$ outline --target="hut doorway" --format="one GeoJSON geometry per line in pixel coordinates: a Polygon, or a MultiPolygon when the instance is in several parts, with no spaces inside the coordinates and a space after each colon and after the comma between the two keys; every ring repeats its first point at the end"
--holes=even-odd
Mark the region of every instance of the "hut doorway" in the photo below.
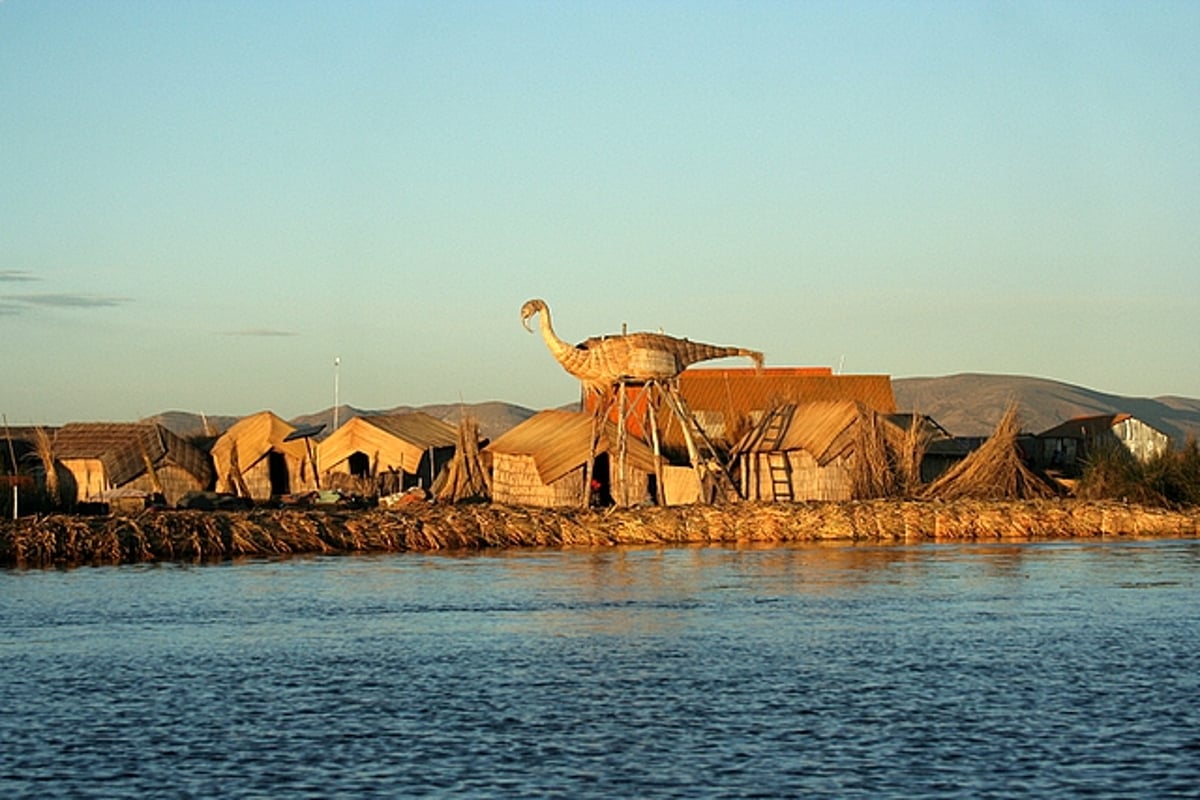
{"type": "Polygon", "coordinates": [[[363,478],[370,477],[370,459],[366,454],[360,451],[356,451],[349,456],[347,460],[349,473],[353,476],[359,478],[363,478]]]}
{"type": "Polygon", "coordinates": [[[271,451],[268,455],[268,464],[271,495],[276,496],[290,494],[290,476],[285,457],[281,452],[271,451]]]}
{"type": "Polygon", "coordinates": [[[609,453],[601,453],[596,456],[593,464],[590,491],[590,501],[592,506],[612,506],[614,501],[611,492],[610,469],[609,453]]]}

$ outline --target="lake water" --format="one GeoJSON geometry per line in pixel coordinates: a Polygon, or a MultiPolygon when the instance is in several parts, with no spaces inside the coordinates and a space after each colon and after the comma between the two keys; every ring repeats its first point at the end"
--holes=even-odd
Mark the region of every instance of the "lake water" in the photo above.
{"type": "Polygon", "coordinates": [[[1197,797],[1200,787],[1200,542],[1189,540],[957,545],[638,549],[291,559],[198,567],[173,565],[0,573],[0,797],[782,797],[1197,797]]]}

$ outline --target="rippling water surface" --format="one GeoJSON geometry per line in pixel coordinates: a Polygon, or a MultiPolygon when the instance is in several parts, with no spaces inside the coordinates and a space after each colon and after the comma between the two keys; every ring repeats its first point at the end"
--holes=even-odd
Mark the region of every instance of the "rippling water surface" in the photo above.
{"type": "Polygon", "coordinates": [[[562,796],[781,797],[1147,797],[1198,796],[1200,785],[1200,542],[1189,540],[1033,544],[656,549],[295,559],[201,567],[153,566],[0,573],[0,797],[562,796]]]}

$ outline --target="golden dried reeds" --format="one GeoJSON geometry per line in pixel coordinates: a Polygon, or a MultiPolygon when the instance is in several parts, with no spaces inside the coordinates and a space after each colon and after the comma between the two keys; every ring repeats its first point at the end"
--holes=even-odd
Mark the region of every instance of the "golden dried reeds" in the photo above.
{"type": "Polygon", "coordinates": [[[48,434],[43,427],[37,426],[34,431],[36,452],[42,464],[45,475],[45,488],[52,507],[56,507],[61,503],[60,486],[58,478],[56,461],[51,440],[48,434]]]}
{"type": "Polygon", "coordinates": [[[980,448],[974,451],[928,486],[922,494],[926,498],[948,500],[968,499],[985,500],[1005,500],[1047,498],[1056,495],[1054,489],[1027,466],[1017,443],[1019,428],[1016,403],[1009,405],[993,433],[980,448]]]}
{"type": "Polygon", "coordinates": [[[877,411],[860,407],[854,433],[855,441],[851,472],[852,496],[859,499],[881,498],[893,495],[896,489],[896,478],[889,455],[889,448],[877,411]]]}
{"type": "Polygon", "coordinates": [[[464,415],[458,427],[456,449],[452,458],[431,486],[431,492],[439,501],[455,503],[470,500],[488,500],[491,495],[491,481],[480,454],[478,423],[472,418],[464,415]]]}
{"type": "Polygon", "coordinates": [[[671,507],[588,509],[548,509],[481,504],[435,504],[364,511],[277,509],[225,512],[147,510],[138,514],[101,517],[54,515],[0,522],[0,566],[39,567],[167,561],[208,562],[240,557],[316,553],[432,551],[524,547],[605,547],[627,545],[770,543],[831,541],[914,542],[933,540],[1028,539],[1125,535],[1186,537],[1200,535],[1200,508],[1173,510],[1116,503],[1057,500],[927,502],[890,500],[782,504],[756,501],[718,507],[701,504],[671,507]]]}

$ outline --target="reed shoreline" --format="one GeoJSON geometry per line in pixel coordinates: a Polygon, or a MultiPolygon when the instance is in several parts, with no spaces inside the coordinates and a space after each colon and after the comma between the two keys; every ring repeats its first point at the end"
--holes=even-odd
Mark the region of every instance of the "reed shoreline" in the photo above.
{"type": "Polygon", "coordinates": [[[1134,536],[1187,538],[1200,536],[1200,507],[1177,510],[1107,501],[1051,500],[997,501],[869,501],[782,504],[749,502],[723,506],[676,506],[596,510],[519,508],[489,504],[432,504],[393,510],[254,509],[247,511],[203,511],[151,510],[131,515],[97,516],[47,515],[0,522],[0,567],[42,568],[158,562],[218,562],[241,557],[271,557],[306,554],[350,554],[528,548],[605,547],[627,545],[756,544],[833,541],[860,542],[919,542],[1059,539],[1134,536]]]}

